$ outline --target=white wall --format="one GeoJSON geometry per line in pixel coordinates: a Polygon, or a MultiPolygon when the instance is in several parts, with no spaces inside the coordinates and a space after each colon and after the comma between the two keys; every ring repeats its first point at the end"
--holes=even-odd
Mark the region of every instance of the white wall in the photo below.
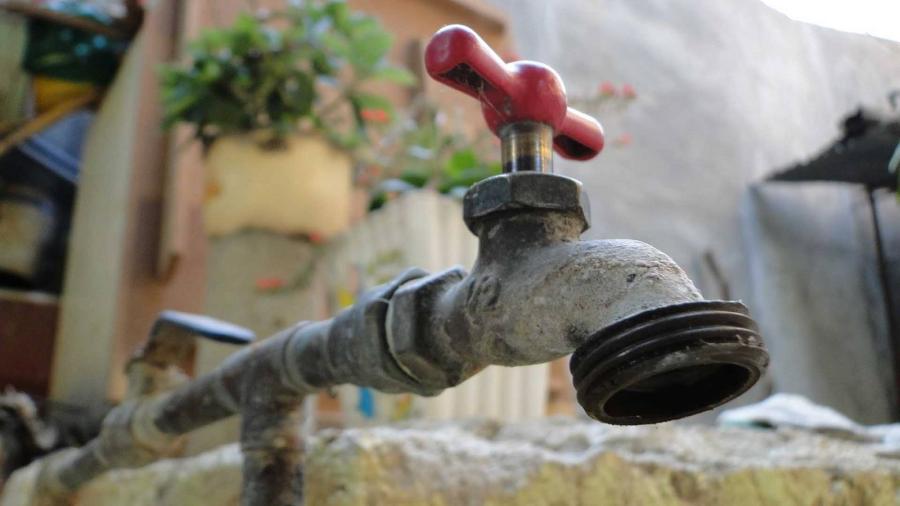
{"type": "MultiPolygon", "coordinates": [[[[562,75],[570,95],[586,95],[603,80],[634,85],[639,98],[622,113],[600,118],[611,140],[626,130],[634,139],[629,147],[611,147],[589,164],[558,161],[558,171],[582,180],[591,197],[593,226],[586,238],[628,237],[647,241],[668,253],[688,271],[708,298],[723,296],[701,259],[704,250],[712,250],[729,282],[733,298],[749,298],[751,282],[738,216],[748,185],[779,169],[814,154],[838,136],[838,120],[860,103],[885,110],[887,91],[900,88],[900,44],[798,23],[755,0],[559,0],[489,0],[509,14],[515,45],[521,57],[549,63],[562,75]]],[[[882,415],[857,412],[862,418],[877,419],[882,415]]],[[[778,387],[792,390],[792,383],[782,383],[778,387]]],[[[767,339],[790,339],[771,335],[767,339]]]]}

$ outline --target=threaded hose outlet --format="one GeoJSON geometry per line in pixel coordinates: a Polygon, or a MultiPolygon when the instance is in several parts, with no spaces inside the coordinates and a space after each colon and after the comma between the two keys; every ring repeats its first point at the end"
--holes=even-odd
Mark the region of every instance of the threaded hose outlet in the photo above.
{"type": "Polygon", "coordinates": [[[689,416],[714,408],[739,396],[755,384],[767,367],[769,358],[756,324],[743,304],[735,301],[697,301],[670,305],[645,311],[616,322],[593,335],[573,353],[570,366],[579,403],[592,418],[602,422],[619,425],[633,425],[659,423],[689,416]]]}

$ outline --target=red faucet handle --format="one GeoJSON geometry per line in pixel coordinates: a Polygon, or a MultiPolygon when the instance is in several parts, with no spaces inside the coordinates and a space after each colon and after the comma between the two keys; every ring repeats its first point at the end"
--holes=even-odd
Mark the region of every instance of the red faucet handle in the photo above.
{"type": "Polygon", "coordinates": [[[566,93],[561,78],[553,69],[541,63],[528,61],[506,63],[470,28],[460,25],[450,25],[441,29],[433,36],[426,49],[425,56],[426,70],[433,79],[480,100],[487,125],[496,135],[504,124],[526,121],[548,124],[554,130],[554,147],[559,154],[569,159],[586,160],[598,154],[604,145],[603,132],[599,122],[587,115],[567,107],[566,93]]]}
{"type": "Polygon", "coordinates": [[[462,25],[448,25],[435,33],[426,48],[425,56],[426,70],[433,79],[480,100],[482,92],[498,90],[508,95],[512,93],[512,80],[506,68],[506,63],[471,29],[462,25]]]}
{"type": "Polygon", "coordinates": [[[604,148],[604,133],[601,125],[598,120],[584,113],[569,107],[561,127],[554,137],[554,149],[565,158],[576,160],[589,160],[598,154],[604,148]]]}

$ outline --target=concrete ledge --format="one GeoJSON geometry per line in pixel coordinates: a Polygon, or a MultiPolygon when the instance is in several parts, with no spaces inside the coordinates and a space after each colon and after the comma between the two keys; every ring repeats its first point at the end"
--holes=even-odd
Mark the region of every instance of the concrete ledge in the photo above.
{"type": "MultiPolygon", "coordinates": [[[[888,505],[900,501],[900,460],[880,457],[874,447],[865,443],[788,430],[772,431],[668,425],[636,427],[613,427],[594,423],[558,419],[506,426],[489,422],[438,423],[321,432],[308,445],[306,480],[307,504],[328,506],[497,505],[763,505],[888,505]]],[[[189,459],[162,461],[142,469],[110,472],[83,488],[75,505],[238,505],[240,482],[240,453],[235,444],[189,459]]],[[[33,465],[13,474],[0,504],[4,506],[22,506],[30,504],[37,467],[33,465]]]]}

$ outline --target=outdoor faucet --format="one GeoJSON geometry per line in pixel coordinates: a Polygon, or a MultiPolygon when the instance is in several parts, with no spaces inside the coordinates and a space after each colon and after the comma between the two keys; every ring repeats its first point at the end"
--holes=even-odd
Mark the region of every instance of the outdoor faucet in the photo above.
{"type": "MultiPolygon", "coordinates": [[[[572,353],[571,369],[579,403],[590,417],[612,424],[645,424],[677,419],[713,408],[741,394],[757,382],[769,359],[754,322],[741,302],[705,301],[686,275],[669,257],[643,242],[624,240],[579,241],[589,224],[588,200],[579,181],[553,173],[552,150],[569,159],[586,160],[598,154],[604,143],[599,122],[567,106],[564,87],[557,73],[543,64],[526,61],[504,63],[472,30],[454,24],[438,31],[426,49],[426,69],[434,79],[480,100],[488,127],[501,138],[503,173],[475,184],[464,197],[463,219],[479,241],[478,257],[471,274],[458,267],[431,275],[416,268],[362,294],[354,305],[327,321],[304,322],[231,355],[218,369],[170,390],[113,409],[97,442],[52,458],[42,468],[40,484],[49,496],[62,497],[110,467],[142,465],[175,445],[175,437],[233,414],[242,415],[241,443],[244,456],[243,505],[296,505],[302,498],[302,440],[298,429],[304,395],[347,382],[384,391],[433,395],[462,382],[489,365],[514,366],[546,362],[572,353]]],[[[242,331],[168,314],[177,326],[221,339],[242,340],[242,331]]],[[[147,367],[169,368],[169,361],[143,361],[147,367]]]]}
{"type": "Polygon", "coordinates": [[[543,64],[526,61],[505,64],[472,30],[455,24],[437,32],[425,51],[426,68],[431,78],[480,100],[486,124],[501,140],[503,174],[483,180],[472,187],[464,197],[464,221],[479,240],[478,258],[470,275],[457,268],[406,282],[393,293],[387,308],[385,336],[388,352],[420,393],[436,392],[460,383],[488,365],[517,366],[544,362],[573,353],[571,368],[580,404],[590,417],[612,424],[645,424],[677,419],[713,408],[743,393],[758,380],[769,360],[755,324],[741,302],[705,301],[682,270],[667,256],[645,243],[624,240],[580,241],[579,236],[590,226],[588,200],[579,181],[553,173],[552,150],[569,159],[586,160],[600,153],[604,134],[598,121],[567,106],[564,85],[555,71],[543,64]]]}

